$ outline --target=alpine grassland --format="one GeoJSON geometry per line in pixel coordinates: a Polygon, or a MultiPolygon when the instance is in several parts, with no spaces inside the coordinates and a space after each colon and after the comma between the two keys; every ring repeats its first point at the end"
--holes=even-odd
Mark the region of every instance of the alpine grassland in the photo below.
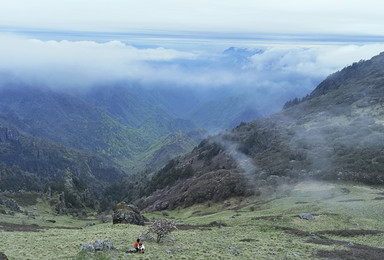
{"type": "Polygon", "coordinates": [[[0,250],[10,259],[231,259],[381,259],[384,254],[384,227],[383,216],[384,186],[372,186],[342,182],[317,182],[305,181],[294,185],[281,187],[274,190],[264,190],[260,196],[244,198],[232,198],[225,202],[198,204],[188,208],[180,208],[170,211],[148,212],[142,213],[149,219],[167,219],[175,221],[177,229],[157,243],[147,237],[142,239],[146,249],[145,254],[133,253],[126,253],[125,250],[132,248],[135,240],[149,228],[151,221],[143,226],[124,224],[112,224],[112,220],[105,223],[98,220],[96,212],[86,212],[80,218],[66,215],[58,216],[49,204],[43,197],[36,199],[35,203],[21,204],[21,213],[11,213],[3,204],[0,216],[0,250]],[[108,239],[119,249],[98,251],[79,251],[80,247],[85,243],[93,244],[97,239],[108,239]],[[299,217],[303,213],[308,213],[315,218],[310,220],[299,217]]]}

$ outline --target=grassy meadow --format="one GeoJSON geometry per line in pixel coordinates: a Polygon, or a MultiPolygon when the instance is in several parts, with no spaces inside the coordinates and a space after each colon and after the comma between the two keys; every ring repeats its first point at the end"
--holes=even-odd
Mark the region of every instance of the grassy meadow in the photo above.
{"type": "Polygon", "coordinates": [[[55,216],[50,206],[41,199],[37,199],[37,204],[23,207],[23,209],[36,214],[34,219],[18,212],[13,216],[6,214],[0,214],[0,250],[11,259],[322,259],[379,259],[384,253],[384,187],[370,186],[346,183],[302,182],[292,187],[283,187],[274,191],[264,191],[263,196],[246,198],[231,198],[229,207],[220,202],[196,205],[190,208],[164,212],[144,213],[149,219],[158,218],[174,219],[179,228],[158,244],[153,241],[143,241],[146,248],[145,254],[125,254],[124,249],[132,248],[135,240],[149,226],[141,226],[105,223],[98,222],[91,212],[86,219],[81,220],[66,216],[55,216]],[[92,243],[97,239],[110,239],[119,250],[79,253],[80,246],[85,243],[92,243]],[[309,213],[316,217],[313,221],[299,218],[299,213],[309,213]],[[11,227],[30,227],[32,230],[11,231],[11,227]],[[88,222],[96,222],[94,226],[85,227],[88,222]]]}

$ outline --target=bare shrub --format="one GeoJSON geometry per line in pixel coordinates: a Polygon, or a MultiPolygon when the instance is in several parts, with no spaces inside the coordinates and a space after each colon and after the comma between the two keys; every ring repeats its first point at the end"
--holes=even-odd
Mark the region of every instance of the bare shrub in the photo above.
{"type": "Polygon", "coordinates": [[[167,236],[168,235],[174,230],[176,229],[176,225],[174,221],[169,221],[165,219],[159,219],[154,221],[149,229],[149,232],[154,233],[156,236],[156,242],[159,243],[163,237],[167,236]]]}

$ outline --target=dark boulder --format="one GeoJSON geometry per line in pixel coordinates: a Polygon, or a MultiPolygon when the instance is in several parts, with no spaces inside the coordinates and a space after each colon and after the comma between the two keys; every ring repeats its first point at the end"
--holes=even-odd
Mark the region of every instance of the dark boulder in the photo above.
{"type": "Polygon", "coordinates": [[[0,252],[0,260],[8,260],[8,257],[2,252],[0,252]]]}
{"type": "Polygon", "coordinates": [[[122,223],[127,224],[144,225],[145,221],[150,221],[144,216],[140,214],[140,212],[137,207],[133,205],[129,205],[124,202],[122,202],[117,204],[116,208],[113,213],[112,217],[113,221],[113,224],[117,224],[122,223]]]}

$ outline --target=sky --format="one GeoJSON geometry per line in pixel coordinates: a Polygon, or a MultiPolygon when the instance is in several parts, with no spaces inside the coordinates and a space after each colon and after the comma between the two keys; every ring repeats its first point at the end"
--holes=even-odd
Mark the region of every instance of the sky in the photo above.
{"type": "Polygon", "coordinates": [[[136,30],[175,31],[189,31],[265,33],[295,33],[375,35],[384,36],[384,17],[381,12],[384,8],[384,2],[380,0],[288,0],[235,0],[134,0],[62,0],[58,1],[46,0],[1,0],[0,5],[0,26],[9,27],[43,28],[53,30],[80,30],[114,32],[124,32],[136,30]]]}

